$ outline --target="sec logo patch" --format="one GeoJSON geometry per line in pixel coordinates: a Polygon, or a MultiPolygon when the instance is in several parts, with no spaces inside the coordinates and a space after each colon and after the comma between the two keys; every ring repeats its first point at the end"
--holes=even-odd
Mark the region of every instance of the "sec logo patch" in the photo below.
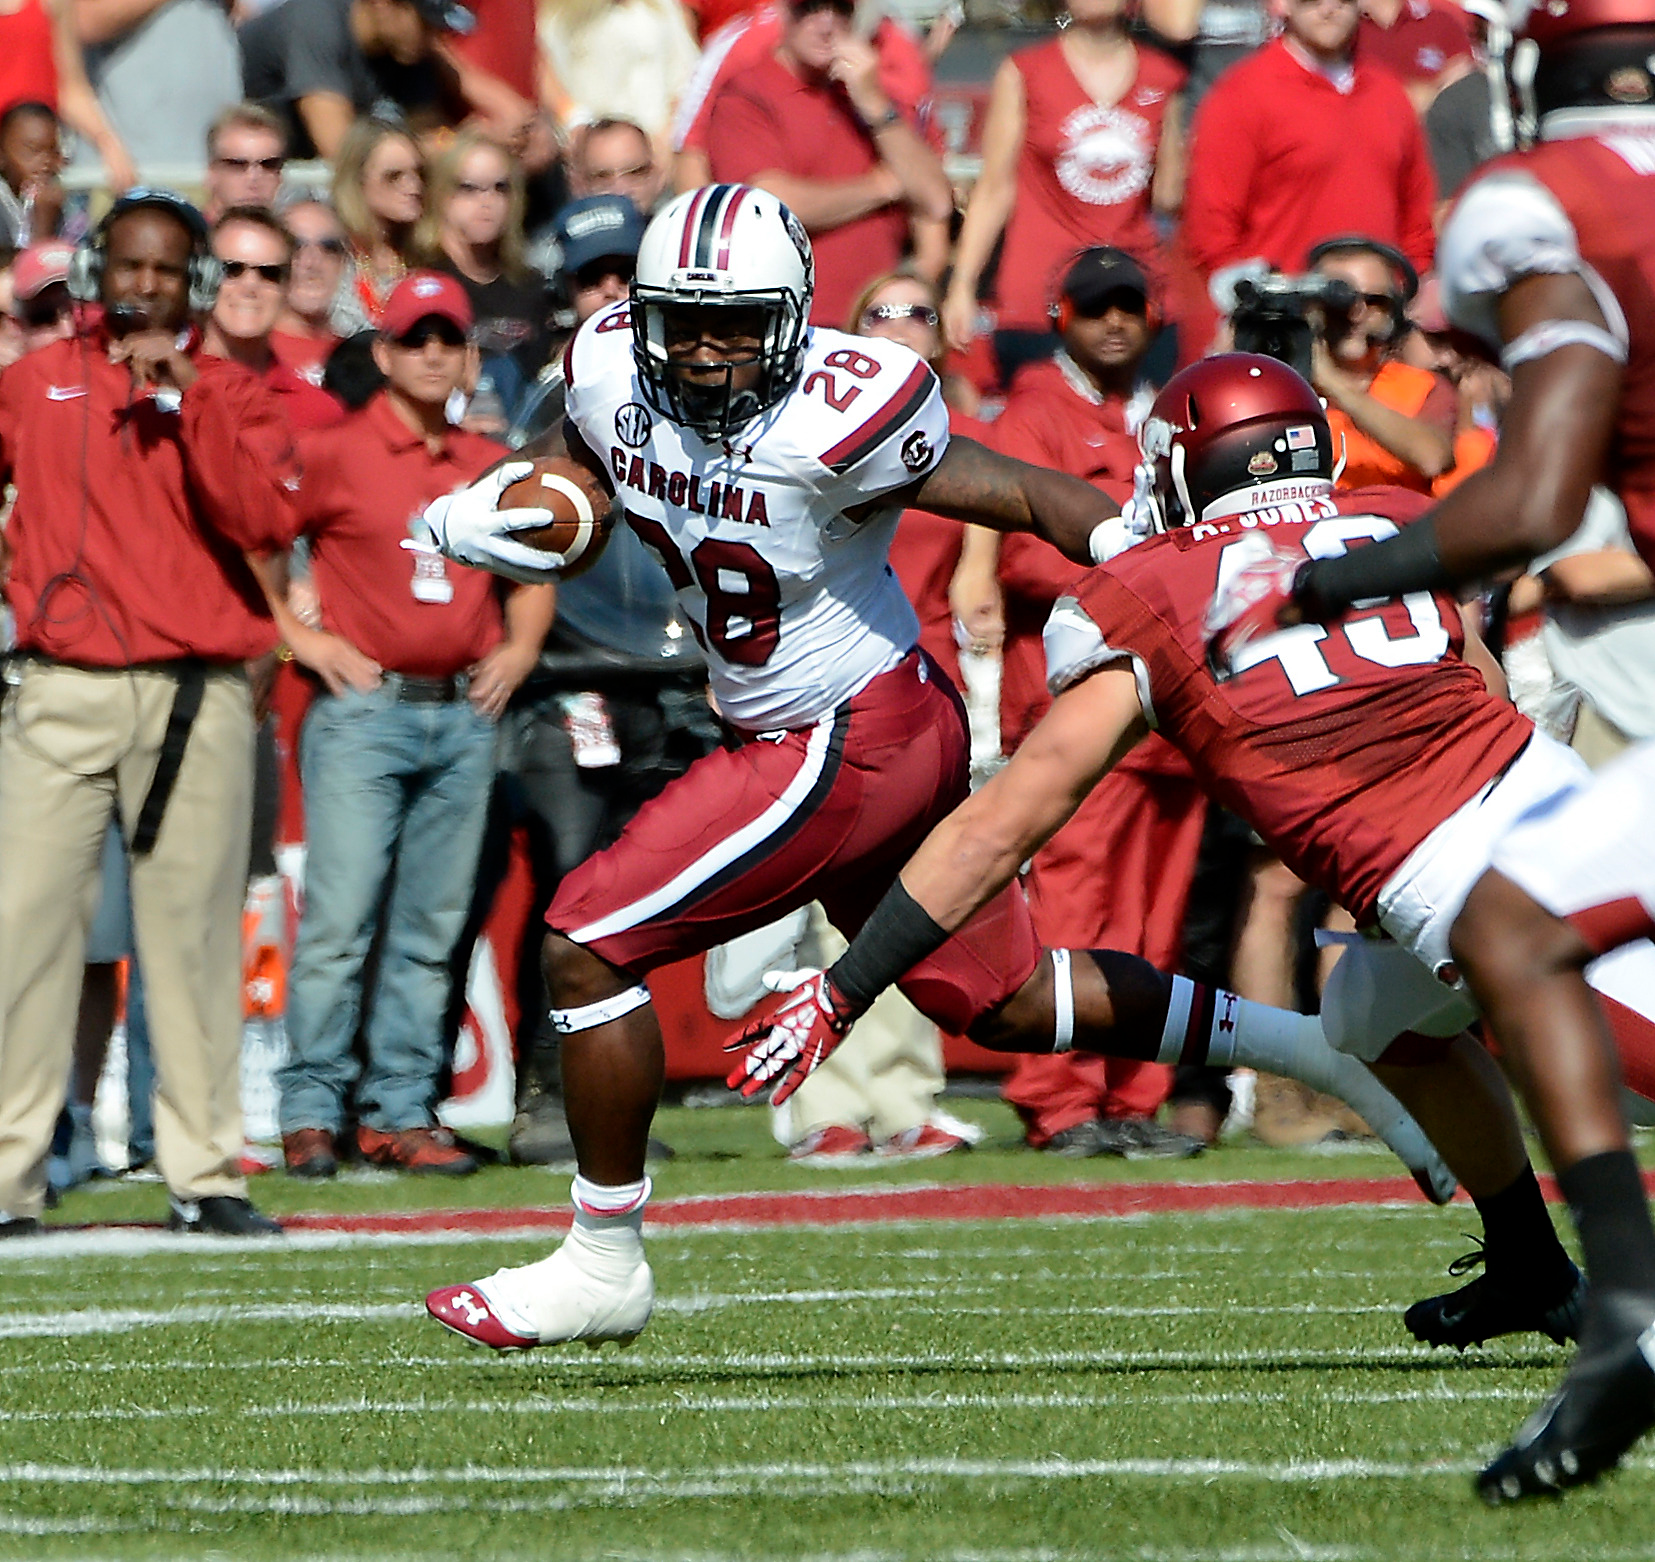
{"type": "Polygon", "coordinates": [[[639,448],[647,441],[652,428],[652,416],[645,406],[637,402],[628,402],[617,411],[614,425],[617,438],[628,447],[639,448]]]}

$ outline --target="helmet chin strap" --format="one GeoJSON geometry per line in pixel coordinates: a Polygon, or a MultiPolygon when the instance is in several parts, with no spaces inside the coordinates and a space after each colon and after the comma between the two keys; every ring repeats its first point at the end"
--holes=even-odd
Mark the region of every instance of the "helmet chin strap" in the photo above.
{"type": "Polygon", "coordinates": [[[1336,484],[1346,466],[1348,459],[1348,451],[1345,433],[1341,431],[1339,437],[1339,455],[1332,468],[1330,480],[1336,484]]]}
{"type": "Polygon", "coordinates": [[[1185,524],[1192,524],[1199,519],[1199,515],[1191,497],[1185,474],[1186,452],[1182,444],[1174,443],[1169,462],[1173,487],[1187,519],[1185,524]]]}

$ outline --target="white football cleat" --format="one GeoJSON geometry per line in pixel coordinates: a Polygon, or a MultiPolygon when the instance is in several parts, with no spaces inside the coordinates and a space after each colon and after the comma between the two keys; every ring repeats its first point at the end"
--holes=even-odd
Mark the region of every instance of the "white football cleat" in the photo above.
{"type": "Polygon", "coordinates": [[[653,1307],[653,1278],[641,1241],[642,1210],[625,1219],[596,1219],[577,1209],[574,1225],[564,1243],[548,1257],[529,1265],[501,1270],[481,1281],[434,1290],[425,1300],[429,1313],[446,1327],[496,1349],[521,1349],[580,1340],[592,1348],[606,1342],[629,1343],[647,1326],[653,1307]]]}

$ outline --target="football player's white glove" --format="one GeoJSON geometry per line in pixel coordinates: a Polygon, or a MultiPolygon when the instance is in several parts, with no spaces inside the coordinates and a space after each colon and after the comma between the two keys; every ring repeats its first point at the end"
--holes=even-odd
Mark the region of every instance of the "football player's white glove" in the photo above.
{"type": "Polygon", "coordinates": [[[1088,541],[1093,563],[1103,564],[1155,534],[1153,489],[1154,469],[1150,462],[1143,461],[1135,468],[1133,493],[1122,508],[1120,515],[1107,519],[1094,528],[1088,541]]]}
{"type": "Polygon", "coordinates": [[[497,509],[500,496],[511,484],[531,475],[534,469],[531,462],[517,461],[498,466],[471,484],[433,501],[422,515],[436,549],[449,558],[531,586],[555,580],[564,561],[561,556],[513,539],[512,533],[547,526],[554,519],[548,511],[533,508],[497,509]]]}

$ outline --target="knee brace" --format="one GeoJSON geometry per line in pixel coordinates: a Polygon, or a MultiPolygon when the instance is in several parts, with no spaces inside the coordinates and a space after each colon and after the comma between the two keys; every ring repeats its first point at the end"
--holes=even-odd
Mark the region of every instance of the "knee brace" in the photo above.
{"type": "Polygon", "coordinates": [[[548,1017],[552,1030],[559,1035],[568,1035],[599,1026],[620,1018],[649,1003],[652,997],[647,987],[642,984],[593,1003],[569,1009],[550,1009],[548,1017]]]}

